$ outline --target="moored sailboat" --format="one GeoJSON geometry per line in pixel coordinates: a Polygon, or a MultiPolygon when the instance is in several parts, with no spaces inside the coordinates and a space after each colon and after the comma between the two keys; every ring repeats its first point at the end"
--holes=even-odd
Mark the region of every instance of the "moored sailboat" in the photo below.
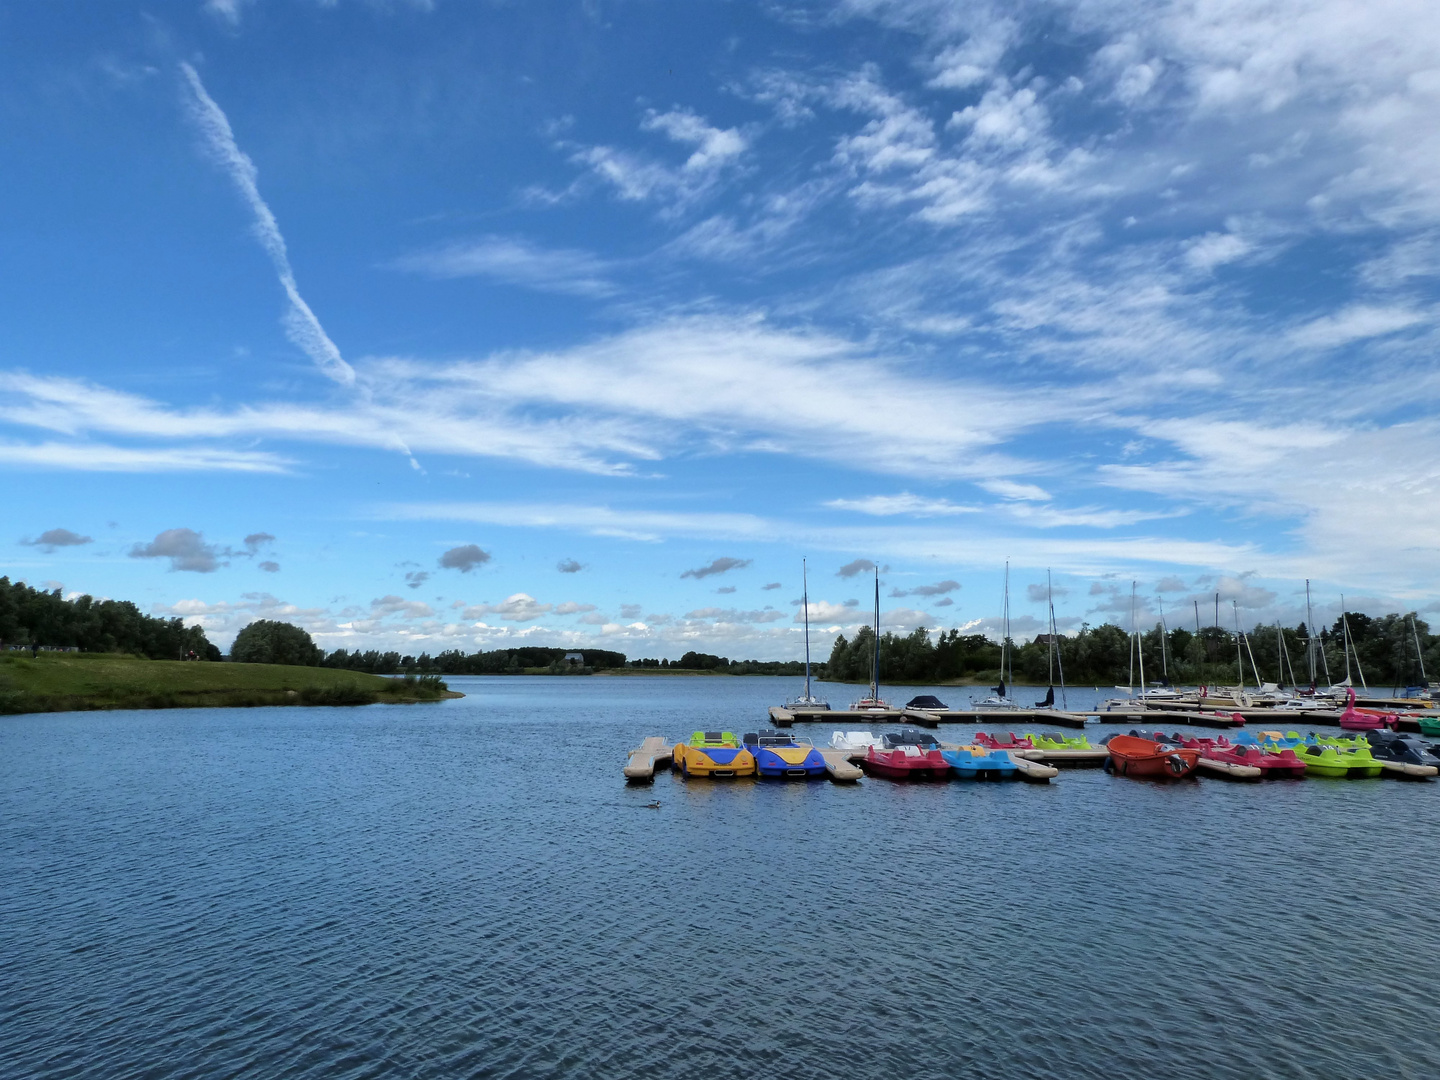
{"type": "Polygon", "coordinates": [[[868,695],[849,705],[852,712],[893,712],[891,705],[880,698],[878,690],[880,651],[880,629],[878,571],[878,566],[875,570],[875,581],[873,627],[873,650],[870,687],[868,695]]]}
{"type": "Polygon", "coordinates": [[[829,702],[813,697],[811,685],[811,668],[810,641],[808,623],[808,568],[806,560],[802,559],[802,607],[804,622],[805,644],[805,686],[803,696],[789,699],[783,707],[788,711],[830,711],[829,702]]]}

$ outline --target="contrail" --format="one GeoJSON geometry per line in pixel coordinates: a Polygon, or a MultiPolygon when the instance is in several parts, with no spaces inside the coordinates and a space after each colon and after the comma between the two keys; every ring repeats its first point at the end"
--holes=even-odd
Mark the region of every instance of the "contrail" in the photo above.
{"type": "Polygon", "coordinates": [[[310,357],[323,373],[347,387],[355,382],[355,374],[300,293],[289,261],[284,239],[273,214],[258,191],[256,166],[238,146],[227,117],[206,91],[196,71],[189,63],[179,65],[194,94],[192,114],[210,147],[240,191],[255,216],[255,234],[271,259],[290,304],[283,321],[287,337],[310,357]]]}

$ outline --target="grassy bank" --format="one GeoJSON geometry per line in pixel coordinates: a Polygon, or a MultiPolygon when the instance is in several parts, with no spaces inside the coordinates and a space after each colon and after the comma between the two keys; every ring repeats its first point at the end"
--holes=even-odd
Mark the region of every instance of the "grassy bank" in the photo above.
{"type": "Polygon", "coordinates": [[[165,661],[110,654],[42,654],[36,658],[14,653],[0,655],[0,713],[7,714],[74,710],[285,705],[353,705],[420,702],[462,696],[447,690],[443,681],[435,678],[392,679],[344,670],[280,665],[165,661]]]}

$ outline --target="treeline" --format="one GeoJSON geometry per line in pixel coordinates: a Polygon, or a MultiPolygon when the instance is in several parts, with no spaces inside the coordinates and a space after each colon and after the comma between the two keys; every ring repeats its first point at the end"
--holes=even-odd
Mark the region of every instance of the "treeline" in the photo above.
{"type": "Polygon", "coordinates": [[[483,651],[467,654],[460,650],[448,650],[432,656],[426,652],[416,656],[395,652],[335,650],[319,661],[321,666],[383,674],[407,673],[420,674],[519,674],[536,669],[564,673],[626,666],[626,655],[615,651],[590,649],[578,650],[525,646],[520,648],[483,651]],[[583,663],[576,665],[564,660],[567,653],[581,653],[583,663]]]}
{"type": "MultiPolygon", "coordinates": [[[[672,662],[667,659],[654,659],[644,658],[631,661],[628,666],[636,668],[690,670],[708,670],[735,675],[795,675],[804,673],[804,663],[799,661],[782,661],[732,660],[726,657],[692,651],[687,651],[679,660],[672,662]]],[[[818,675],[824,666],[816,663],[812,670],[818,675]]]]}
{"type": "Polygon", "coordinates": [[[180,618],[160,618],[144,615],[131,601],[97,600],[88,595],[66,600],[58,589],[51,591],[38,590],[18,581],[12,583],[8,577],[0,577],[0,646],[77,648],[84,652],[127,653],[153,659],[187,659],[193,651],[197,659],[221,660],[220,650],[209,642],[201,627],[186,627],[180,618]]]}
{"type": "MultiPolygon", "coordinates": [[[[1238,637],[1224,628],[1206,627],[1198,633],[1180,627],[1165,632],[1159,624],[1142,635],[1145,679],[1150,682],[1167,679],[1176,684],[1234,684],[1240,681],[1243,661],[1245,683],[1275,682],[1307,684],[1311,677],[1307,660],[1307,628],[1303,622],[1294,628],[1262,624],[1238,637]],[[1285,661],[1284,679],[1279,678],[1282,657],[1285,661]]],[[[1134,648],[1132,637],[1114,624],[1085,625],[1073,635],[1058,637],[1058,661],[1054,661],[1047,634],[1013,648],[1012,663],[1016,681],[1042,686],[1063,676],[1070,685],[1129,685],[1134,648]]],[[[1373,618],[1357,612],[1345,613],[1352,648],[1349,670],[1355,684],[1404,685],[1421,682],[1421,659],[1427,677],[1440,678],[1440,637],[1431,636],[1427,622],[1410,615],[1391,614],[1373,618]]],[[[977,677],[996,678],[1001,664],[1001,644],[978,634],[963,635],[955,628],[933,637],[922,628],[904,636],[886,632],[880,637],[880,680],[892,683],[932,684],[977,677]]],[[[823,671],[827,680],[869,682],[875,641],[871,628],[861,627],[853,641],[838,636],[823,671]]],[[[1316,680],[1323,685],[1347,677],[1342,619],[1316,633],[1316,680]]],[[[1132,675],[1138,685],[1140,672],[1137,664],[1132,675]]]]}

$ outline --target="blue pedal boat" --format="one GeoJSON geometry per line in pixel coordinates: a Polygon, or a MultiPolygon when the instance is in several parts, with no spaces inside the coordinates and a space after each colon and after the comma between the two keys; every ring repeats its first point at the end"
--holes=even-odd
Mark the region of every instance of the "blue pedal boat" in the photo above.
{"type": "Polygon", "coordinates": [[[784,732],[772,730],[744,734],[745,749],[749,750],[755,759],[757,775],[763,777],[798,778],[822,777],[826,775],[825,759],[808,739],[797,739],[784,732]]]}
{"type": "Polygon", "coordinates": [[[1020,775],[1018,766],[1007,751],[978,746],[965,746],[954,750],[942,750],[942,756],[951,767],[956,776],[963,779],[1018,779],[1020,775]]]}

